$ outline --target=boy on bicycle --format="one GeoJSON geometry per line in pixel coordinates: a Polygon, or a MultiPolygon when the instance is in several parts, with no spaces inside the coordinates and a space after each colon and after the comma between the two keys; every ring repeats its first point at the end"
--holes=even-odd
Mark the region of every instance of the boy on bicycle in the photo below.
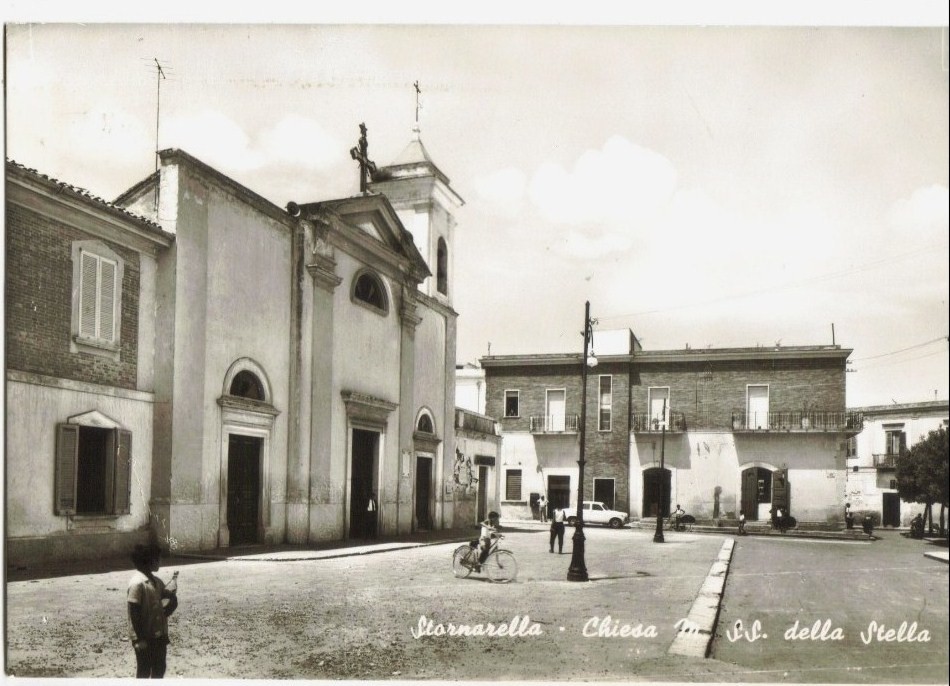
{"type": "Polygon", "coordinates": [[[499,514],[491,510],[487,519],[481,522],[481,526],[480,537],[477,544],[479,550],[479,554],[477,562],[475,566],[475,571],[480,571],[480,565],[486,560],[490,548],[492,539],[497,536],[500,528],[499,519],[499,514]]]}

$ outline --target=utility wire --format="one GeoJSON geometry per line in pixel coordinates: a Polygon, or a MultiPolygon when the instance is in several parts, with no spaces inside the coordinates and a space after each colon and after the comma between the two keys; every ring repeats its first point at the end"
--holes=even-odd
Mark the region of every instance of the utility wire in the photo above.
{"type": "Polygon", "coordinates": [[[897,354],[924,347],[940,341],[945,341],[950,340],[949,336],[944,335],[925,342],[916,344],[908,347],[893,351],[871,356],[850,360],[850,362],[860,362],[872,360],[897,354]]]}
{"type": "Polygon", "coordinates": [[[709,305],[733,299],[739,299],[774,292],[838,278],[870,269],[883,265],[889,265],[901,260],[923,253],[933,252],[937,248],[947,250],[950,246],[946,244],[939,245],[935,244],[910,251],[902,254],[891,256],[849,269],[811,277],[754,291],[743,292],[730,294],[704,301],[690,303],[664,308],[660,308],[625,314],[601,316],[601,320],[614,320],[667,312],[709,305]]]}

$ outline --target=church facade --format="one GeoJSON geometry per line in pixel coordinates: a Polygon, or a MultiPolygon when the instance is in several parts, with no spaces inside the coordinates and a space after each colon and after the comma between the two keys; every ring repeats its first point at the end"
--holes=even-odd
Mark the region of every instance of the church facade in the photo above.
{"type": "MultiPolygon", "coordinates": [[[[120,216],[152,241],[140,249],[138,281],[121,291],[118,308],[130,307],[136,289],[135,327],[123,325],[114,365],[138,361],[136,374],[119,379],[138,413],[133,418],[115,407],[116,380],[91,374],[88,382],[103,389],[73,409],[57,408],[40,426],[33,423],[7,445],[9,464],[39,459],[27,449],[39,441],[64,472],[83,468],[84,453],[50,437],[58,426],[77,421],[95,422],[116,432],[115,441],[101,434],[85,450],[112,454],[96,474],[113,495],[128,488],[128,513],[113,507],[51,511],[42,524],[32,516],[19,523],[16,503],[6,509],[12,531],[35,542],[22,548],[25,555],[53,551],[52,538],[95,552],[107,538],[118,549],[147,532],[169,549],[195,550],[258,543],[295,543],[372,537],[455,525],[456,513],[454,383],[457,314],[452,305],[454,214],[463,202],[429,156],[417,135],[395,164],[377,169],[361,161],[361,193],[354,197],[318,202],[291,202],[283,209],[181,150],[162,150],[160,169],[111,203],[97,201],[101,213],[120,216]],[[113,441],[129,448],[117,453],[113,441]]],[[[37,510],[49,509],[47,476],[7,492],[16,500],[35,500],[37,510]]],[[[10,393],[15,355],[7,373],[8,419],[33,412],[10,393]]],[[[13,222],[8,208],[8,237],[23,234],[29,244],[30,224],[13,222]]],[[[61,387],[77,383],[71,370],[53,373],[61,387]]],[[[87,352],[63,352],[82,363],[87,352]]]]}

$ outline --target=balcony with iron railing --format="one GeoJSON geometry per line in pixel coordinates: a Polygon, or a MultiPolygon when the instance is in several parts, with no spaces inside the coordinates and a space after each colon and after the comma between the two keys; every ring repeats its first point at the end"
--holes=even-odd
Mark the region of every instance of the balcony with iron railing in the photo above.
{"type": "Polygon", "coordinates": [[[863,424],[863,417],[861,413],[848,411],[819,411],[813,410],[805,411],[747,412],[743,410],[734,410],[732,414],[732,429],[738,432],[758,432],[762,431],[783,432],[836,432],[859,433],[863,424]]]}
{"type": "Polygon", "coordinates": [[[529,431],[534,434],[578,433],[579,427],[579,415],[544,415],[529,417],[529,431]]]}
{"type": "Polygon", "coordinates": [[[668,420],[664,423],[661,416],[656,416],[650,413],[640,413],[636,412],[631,414],[631,423],[632,431],[636,433],[658,433],[662,432],[664,428],[668,432],[683,432],[687,430],[686,417],[682,412],[667,412],[668,420]]]}
{"type": "Polygon", "coordinates": [[[887,453],[883,454],[872,454],[874,468],[883,470],[892,470],[896,469],[896,465],[897,459],[904,453],[887,453]]]}

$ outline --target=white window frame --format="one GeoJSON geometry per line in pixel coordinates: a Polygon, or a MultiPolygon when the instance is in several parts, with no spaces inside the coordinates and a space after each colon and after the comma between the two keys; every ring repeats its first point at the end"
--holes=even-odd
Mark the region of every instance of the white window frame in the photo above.
{"type": "Polygon", "coordinates": [[[746,384],[746,397],[745,402],[746,424],[745,428],[750,429],[768,430],[770,427],[769,419],[770,407],[770,384],[754,383],[756,384],[746,384]],[[751,388],[765,388],[766,392],[766,398],[767,406],[764,424],[752,421],[752,414],[750,410],[750,395],[749,393],[751,388]]]}
{"type": "Polygon", "coordinates": [[[505,389],[503,401],[503,418],[520,418],[520,390],[516,389],[505,389]],[[507,410],[508,400],[509,394],[514,394],[518,404],[517,413],[513,415],[508,415],[507,410]]]}
{"type": "Polygon", "coordinates": [[[525,473],[523,469],[519,467],[520,468],[509,468],[505,470],[504,489],[505,501],[510,502],[525,502],[524,493],[524,477],[525,473]],[[508,481],[509,474],[513,472],[518,472],[520,480],[520,491],[518,498],[509,498],[508,481]]]}
{"type": "Polygon", "coordinates": [[[598,376],[598,431],[603,432],[612,432],[612,410],[613,388],[612,375],[608,374],[598,376]],[[609,398],[605,406],[603,400],[602,385],[604,379],[608,379],[610,384],[609,398]],[[606,409],[607,417],[606,428],[602,427],[601,415],[606,409]]]}
{"type": "Polygon", "coordinates": [[[671,386],[663,386],[661,387],[648,387],[648,416],[649,426],[651,430],[659,430],[664,427],[669,428],[670,424],[671,406],[671,386]],[[654,427],[653,397],[654,391],[666,391],[666,406],[665,415],[654,427]]]}
{"type": "Polygon", "coordinates": [[[121,343],[122,287],[124,275],[124,260],[116,253],[99,240],[74,241],[71,248],[72,268],[72,304],[70,350],[73,353],[83,352],[111,358],[115,361],[119,360],[121,343]],[[104,301],[103,282],[104,266],[111,266],[114,271],[114,277],[111,310],[112,331],[108,332],[99,330],[105,322],[106,307],[104,301]],[[83,292],[91,287],[95,289],[93,322],[94,330],[91,335],[83,331],[83,292]],[[94,260],[96,284],[92,287],[83,268],[83,260],[94,260]]]}
{"type": "Polygon", "coordinates": [[[565,432],[567,425],[567,397],[566,388],[545,388],[544,427],[546,431],[557,432],[565,432]],[[555,415],[550,414],[550,393],[561,393],[563,399],[562,412],[558,417],[559,422],[555,422],[555,415]]]}

